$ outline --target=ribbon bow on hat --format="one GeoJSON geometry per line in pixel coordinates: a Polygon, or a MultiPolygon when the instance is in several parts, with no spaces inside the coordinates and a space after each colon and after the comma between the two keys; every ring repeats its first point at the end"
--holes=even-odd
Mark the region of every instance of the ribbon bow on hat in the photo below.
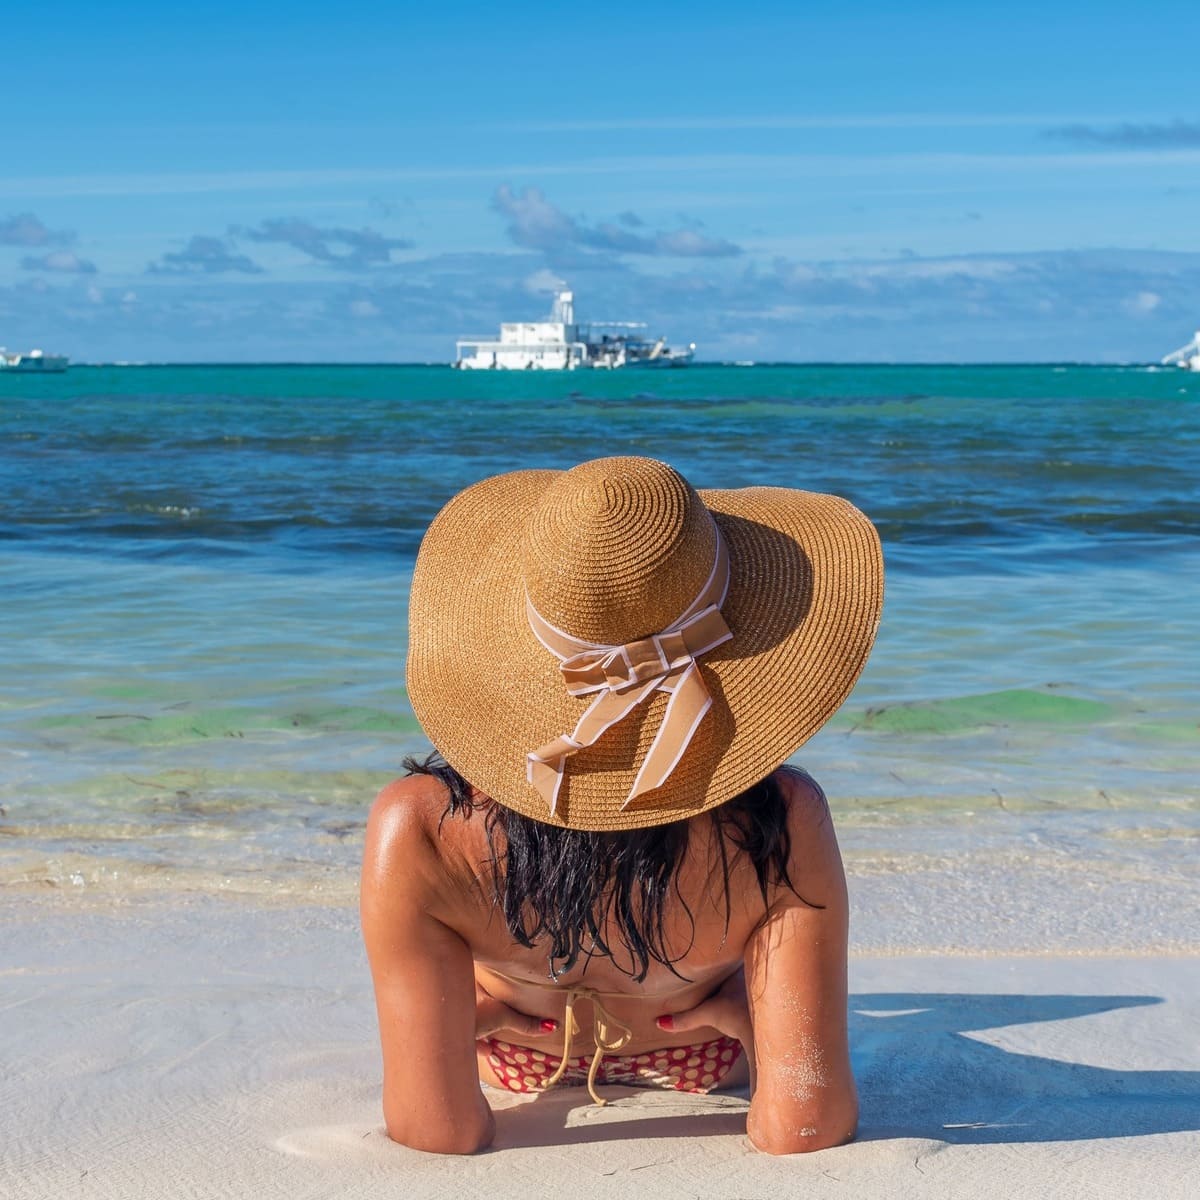
{"type": "Polygon", "coordinates": [[[527,779],[546,799],[554,816],[567,758],[592,744],[659,690],[670,695],[663,721],[621,809],[625,808],[638,796],[661,786],[675,768],[713,701],[695,659],[733,637],[720,612],[729,584],[729,557],[718,530],[716,560],[707,582],[685,612],[660,633],[621,645],[605,645],[577,639],[545,621],[527,597],[526,607],[530,625],[537,639],[560,660],[560,669],[571,696],[596,695],[571,734],[564,734],[527,755],[527,779]]]}

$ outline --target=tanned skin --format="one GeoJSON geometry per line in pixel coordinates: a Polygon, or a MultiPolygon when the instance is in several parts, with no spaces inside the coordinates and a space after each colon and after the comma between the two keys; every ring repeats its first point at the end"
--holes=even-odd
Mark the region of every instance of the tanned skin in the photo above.
{"type": "MultiPolygon", "coordinates": [[[[694,931],[682,906],[667,907],[668,946],[679,948],[678,975],[654,963],[643,983],[636,983],[610,959],[594,957],[559,978],[564,992],[574,981],[623,998],[604,1000],[612,1015],[634,1032],[622,1055],[633,1055],[730,1036],[739,1040],[747,1053],[723,1085],[752,1082],[747,1134],[757,1149],[774,1154],[805,1152],[845,1143],[855,1135],[858,1103],[848,1054],[846,973],[848,912],[844,874],[830,814],[820,788],[803,777],[782,770],[776,777],[788,806],[790,888],[771,888],[765,910],[752,864],[729,843],[729,921],[711,820],[696,817],[678,884],[695,920],[694,931]]],[[[485,1149],[494,1136],[494,1119],[479,1082],[497,1084],[479,1040],[498,1033],[509,1043],[561,1054],[564,1000],[549,990],[546,953],[516,945],[493,901],[483,817],[441,819],[449,797],[432,776],[415,775],[387,785],[375,802],[368,822],[361,887],[362,928],[373,975],[383,1053],[383,1106],[387,1131],[394,1140],[419,1150],[466,1155],[485,1149]],[[523,986],[494,973],[532,981],[523,986]]],[[[592,1055],[591,1006],[582,1001],[575,1010],[581,1028],[570,1055],[592,1055]]]]}

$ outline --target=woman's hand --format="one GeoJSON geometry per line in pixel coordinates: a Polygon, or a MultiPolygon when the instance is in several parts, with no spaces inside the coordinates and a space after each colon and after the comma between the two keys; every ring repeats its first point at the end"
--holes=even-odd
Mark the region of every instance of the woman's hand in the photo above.
{"type": "Polygon", "coordinates": [[[752,1029],[746,992],[744,968],[739,968],[719,989],[691,1009],[658,1017],[656,1023],[661,1029],[671,1032],[681,1032],[710,1028],[745,1043],[752,1039],[752,1029]]]}
{"type": "Polygon", "coordinates": [[[754,1078],[754,1041],[747,997],[744,968],[739,968],[718,990],[691,1009],[658,1017],[655,1024],[667,1032],[683,1032],[701,1029],[713,1029],[740,1042],[749,1064],[752,1083],[754,1078]]]}
{"type": "Polygon", "coordinates": [[[559,1025],[555,1019],[522,1013],[491,995],[476,979],[475,989],[476,1007],[476,1039],[482,1039],[501,1031],[512,1033],[519,1039],[530,1038],[545,1038],[557,1032],[559,1025]]]}

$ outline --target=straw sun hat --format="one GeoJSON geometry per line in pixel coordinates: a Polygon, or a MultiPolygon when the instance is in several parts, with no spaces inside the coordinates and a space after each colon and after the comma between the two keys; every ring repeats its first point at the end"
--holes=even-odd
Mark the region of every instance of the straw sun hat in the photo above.
{"type": "Polygon", "coordinates": [[[775,487],[696,491],[673,468],[649,458],[623,457],[589,461],[567,471],[525,470],[486,479],[453,497],[430,525],[418,554],[411,591],[408,687],[412,708],[437,750],[472,785],[514,811],[541,821],[592,831],[645,827],[690,817],[719,805],[770,774],[827,721],[847,697],[867,658],[879,621],[884,588],[878,535],[864,515],[838,497],[775,487]]]}

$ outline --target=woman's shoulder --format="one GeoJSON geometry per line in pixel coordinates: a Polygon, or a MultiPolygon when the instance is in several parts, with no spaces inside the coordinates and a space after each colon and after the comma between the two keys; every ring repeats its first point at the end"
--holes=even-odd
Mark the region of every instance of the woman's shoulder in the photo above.
{"type": "Polygon", "coordinates": [[[376,797],[369,812],[367,828],[368,840],[373,836],[388,843],[401,842],[411,847],[437,837],[437,827],[445,810],[447,799],[446,789],[436,778],[426,775],[411,775],[394,780],[383,787],[376,797]]]}
{"type": "Polygon", "coordinates": [[[451,911],[461,893],[475,886],[475,864],[479,856],[470,838],[479,822],[445,820],[450,796],[447,786],[435,776],[418,773],[389,782],[378,794],[369,813],[364,844],[361,892],[364,901],[373,895],[386,896],[390,904],[418,899],[434,909],[451,911]]]}
{"type": "Polygon", "coordinates": [[[815,779],[799,767],[785,766],[778,769],[772,777],[782,798],[786,816],[788,833],[793,842],[796,838],[807,839],[818,834],[833,821],[825,793],[815,779]]]}
{"type": "Polygon", "coordinates": [[[441,871],[442,845],[439,835],[439,825],[447,803],[446,789],[434,777],[413,775],[392,781],[379,792],[368,814],[363,855],[362,891],[365,896],[375,889],[385,889],[394,895],[400,880],[404,880],[406,893],[420,887],[423,880],[432,881],[441,871]]]}
{"type": "Polygon", "coordinates": [[[828,805],[824,791],[814,778],[801,768],[789,765],[785,765],[777,769],[771,777],[780,791],[788,807],[789,815],[802,819],[828,815],[828,805]]]}
{"type": "Polygon", "coordinates": [[[797,891],[809,902],[821,903],[817,896],[838,898],[844,893],[844,874],[831,813],[825,793],[816,780],[799,768],[784,766],[772,776],[784,801],[788,843],[787,864],[792,887],[782,890],[794,898],[797,891]]]}

